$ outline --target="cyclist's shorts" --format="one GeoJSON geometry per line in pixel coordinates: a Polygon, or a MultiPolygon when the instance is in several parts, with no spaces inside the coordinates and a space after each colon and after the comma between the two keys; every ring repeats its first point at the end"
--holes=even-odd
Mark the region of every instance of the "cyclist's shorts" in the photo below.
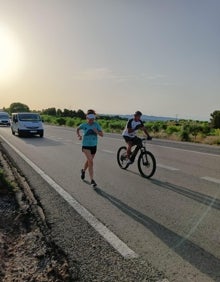
{"type": "Polygon", "coordinates": [[[97,146],[82,146],[82,152],[83,150],[83,149],[90,150],[91,154],[94,155],[95,155],[97,150],[97,146]]]}
{"type": "Polygon", "coordinates": [[[132,145],[140,145],[141,143],[141,139],[140,138],[136,136],[132,138],[128,136],[123,136],[126,142],[132,142],[132,145]]]}

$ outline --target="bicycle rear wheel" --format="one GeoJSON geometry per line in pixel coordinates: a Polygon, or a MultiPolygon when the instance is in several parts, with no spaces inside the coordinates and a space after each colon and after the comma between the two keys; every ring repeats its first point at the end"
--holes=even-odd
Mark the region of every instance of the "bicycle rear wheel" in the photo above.
{"type": "Polygon", "coordinates": [[[124,145],[122,148],[121,146],[118,150],[117,155],[117,161],[119,166],[123,169],[128,169],[126,168],[130,165],[127,164],[127,149],[124,145]]]}
{"type": "Polygon", "coordinates": [[[146,178],[149,178],[153,176],[156,170],[156,161],[154,156],[151,152],[147,151],[145,152],[140,154],[138,160],[138,168],[141,175],[146,178]]]}

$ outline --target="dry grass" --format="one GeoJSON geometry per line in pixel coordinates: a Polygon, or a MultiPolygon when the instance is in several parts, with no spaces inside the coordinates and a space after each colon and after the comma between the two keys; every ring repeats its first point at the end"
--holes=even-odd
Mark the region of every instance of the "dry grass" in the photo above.
{"type": "Polygon", "coordinates": [[[220,136],[208,136],[205,138],[204,139],[202,143],[212,145],[220,145],[220,136]]]}
{"type": "MultiPolygon", "coordinates": [[[[196,139],[195,137],[190,135],[190,142],[195,143],[205,144],[212,145],[220,145],[220,136],[205,136],[205,137],[201,135],[196,136],[196,139]]],[[[175,133],[170,135],[169,135],[164,132],[160,132],[152,134],[152,137],[155,138],[170,140],[175,141],[181,141],[181,139],[179,135],[175,133]]]]}

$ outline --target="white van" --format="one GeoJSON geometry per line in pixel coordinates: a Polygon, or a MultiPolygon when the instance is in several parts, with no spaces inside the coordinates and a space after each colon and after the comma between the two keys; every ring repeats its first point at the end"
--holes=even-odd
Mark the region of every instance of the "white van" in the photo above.
{"type": "Polygon", "coordinates": [[[44,134],[44,130],[42,120],[39,114],[37,113],[25,112],[21,112],[19,113],[12,113],[11,130],[13,135],[15,135],[16,132],[19,136],[26,135],[38,135],[42,138],[44,134]]]}
{"type": "Polygon", "coordinates": [[[6,112],[1,112],[0,110],[0,125],[10,126],[10,117],[8,113],[6,112]]]}

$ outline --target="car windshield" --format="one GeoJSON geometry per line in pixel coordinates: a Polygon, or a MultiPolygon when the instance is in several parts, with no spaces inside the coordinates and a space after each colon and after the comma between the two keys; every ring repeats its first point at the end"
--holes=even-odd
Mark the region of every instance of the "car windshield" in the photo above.
{"type": "Polygon", "coordinates": [[[39,121],[41,120],[39,115],[31,114],[20,114],[19,116],[19,120],[24,121],[39,121]]]}
{"type": "Polygon", "coordinates": [[[0,114],[0,119],[9,119],[9,116],[6,114],[0,114]]]}

